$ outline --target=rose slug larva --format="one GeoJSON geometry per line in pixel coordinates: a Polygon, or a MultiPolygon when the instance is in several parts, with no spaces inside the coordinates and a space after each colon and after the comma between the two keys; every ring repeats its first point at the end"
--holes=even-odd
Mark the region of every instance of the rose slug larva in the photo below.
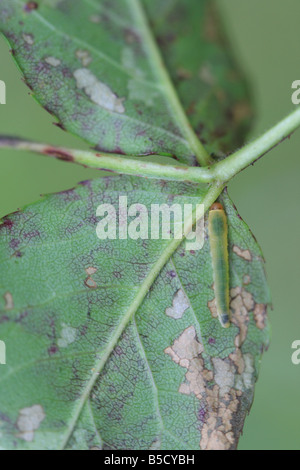
{"type": "Polygon", "coordinates": [[[228,233],[227,218],[222,204],[216,202],[210,207],[208,219],[208,232],[209,236],[212,261],[214,283],[214,287],[217,313],[221,324],[224,328],[228,328],[230,326],[229,289],[229,272],[228,249],[228,233]]]}

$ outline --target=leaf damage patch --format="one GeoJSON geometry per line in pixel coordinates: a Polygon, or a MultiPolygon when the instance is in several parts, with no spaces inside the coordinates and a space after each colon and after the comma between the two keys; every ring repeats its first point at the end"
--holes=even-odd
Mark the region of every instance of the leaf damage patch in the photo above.
{"type": "MultiPolygon", "coordinates": [[[[236,427],[235,423],[239,415],[243,395],[251,396],[256,377],[256,373],[253,356],[249,353],[244,354],[241,348],[246,339],[250,320],[250,312],[256,311],[256,324],[261,326],[265,324],[266,305],[260,304],[255,304],[252,294],[240,287],[231,289],[231,298],[232,322],[238,329],[234,342],[235,350],[227,358],[215,357],[211,358],[205,354],[204,347],[198,339],[195,327],[191,326],[184,330],[171,346],[167,347],[164,351],[177,364],[186,369],[184,381],[180,384],[178,392],[187,395],[195,395],[200,402],[200,412],[201,430],[200,449],[205,450],[228,450],[235,447],[242,424],[236,427]]],[[[208,304],[213,316],[216,316],[215,300],[211,300],[208,304]]]]}
{"type": "Polygon", "coordinates": [[[248,250],[242,250],[241,248],[236,245],[234,245],[233,248],[233,252],[239,256],[240,257],[247,261],[251,261],[252,260],[252,256],[250,251],[248,250]]]}
{"type": "Polygon", "coordinates": [[[200,400],[202,399],[205,393],[206,382],[212,380],[213,377],[211,372],[204,369],[204,361],[201,355],[204,350],[202,344],[198,342],[195,327],[191,326],[184,330],[180,337],[176,339],[171,347],[166,348],[164,352],[170,356],[175,363],[188,370],[185,377],[186,381],[180,385],[179,392],[187,395],[194,394],[200,400]]]}
{"type": "Polygon", "coordinates": [[[266,325],[267,315],[267,308],[265,304],[256,304],[254,310],[254,317],[257,328],[261,329],[262,330],[264,329],[266,325]]]}
{"type": "Polygon", "coordinates": [[[57,343],[60,348],[65,348],[67,347],[75,341],[77,335],[77,331],[76,328],[74,328],[63,323],[62,325],[61,336],[58,340],[57,343]]]}
{"type": "Polygon", "coordinates": [[[168,307],[165,311],[166,315],[175,319],[180,319],[188,308],[190,307],[190,304],[183,290],[179,289],[175,294],[173,298],[172,307],[168,307]]]}
{"type": "Polygon", "coordinates": [[[200,402],[201,418],[202,424],[200,446],[201,450],[224,450],[232,448],[235,442],[235,437],[232,424],[235,414],[239,407],[239,398],[242,394],[242,390],[236,390],[234,368],[232,364],[228,359],[214,358],[211,370],[205,366],[204,351],[203,345],[198,341],[195,329],[192,325],[182,333],[179,338],[174,341],[173,345],[165,350],[165,353],[169,355],[174,362],[187,369],[185,376],[185,381],[179,386],[179,393],[189,395],[194,394],[200,402]]]}
{"type": "Polygon", "coordinates": [[[45,58],[45,62],[53,67],[56,67],[60,65],[61,63],[62,62],[58,59],[54,57],[50,56],[45,58]]]}
{"type": "Polygon", "coordinates": [[[26,3],[24,7],[24,11],[28,13],[29,13],[38,8],[38,6],[37,2],[33,1],[30,1],[26,3]]]}
{"type": "Polygon", "coordinates": [[[101,107],[109,111],[119,113],[121,114],[125,112],[125,109],[123,104],[124,98],[120,98],[104,83],[97,79],[97,78],[89,69],[85,68],[75,70],[74,75],[76,82],[77,88],[84,91],[87,96],[96,104],[101,107]]]}
{"type": "Polygon", "coordinates": [[[6,292],[4,295],[5,305],[5,310],[12,310],[14,307],[14,303],[12,294],[10,292],[6,292]]]}
{"type": "Polygon", "coordinates": [[[255,303],[252,294],[247,291],[239,286],[230,290],[231,301],[230,306],[232,312],[232,316],[231,320],[239,329],[239,333],[236,337],[235,342],[236,347],[241,347],[245,340],[247,335],[248,327],[250,319],[249,314],[251,312],[254,310],[255,303]]]}
{"type": "Polygon", "coordinates": [[[97,288],[97,284],[95,281],[91,276],[97,272],[97,268],[91,266],[85,269],[85,270],[88,277],[86,278],[85,282],[84,282],[87,287],[93,289],[97,288]]]}
{"type": "Polygon", "coordinates": [[[23,35],[22,35],[25,42],[29,45],[33,45],[34,43],[34,39],[32,34],[27,33],[23,33],[23,35]]]}
{"type": "Polygon", "coordinates": [[[86,67],[92,62],[92,58],[87,50],[78,49],[75,54],[76,54],[77,59],[79,60],[84,67],[86,67]]]}
{"type": "Polygon", "coordinates": [[[17,437],[26,441],[27,442],[32,442],[34,439],[34,435],[35,431],[39,428],[41,423],[45,418],[46,416],[42,406],[40,405],[33,405],[32,407],[24,408],[20,410],[17,422],[17,427],[20,432],[17,435],[17,437]]]}

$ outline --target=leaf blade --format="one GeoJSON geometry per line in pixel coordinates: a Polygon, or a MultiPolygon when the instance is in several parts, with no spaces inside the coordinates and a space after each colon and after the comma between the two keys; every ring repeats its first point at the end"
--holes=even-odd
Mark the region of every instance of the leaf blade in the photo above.
{"type": "MultiPolygon", "coordinates": [[[[208,142],[210,151],[217,153],[222,145],[223,151],[228,151],[227,143],[245,127],[246,104],[243,113],[240,108],[238,122],[229,118],[230,104],[234,99],[245,104],[245,91],[238,76],[231,83],[226,77],[234,69],[226,51],[220,44],[212,45],[203,35],[189,34],[182,35],[182,25],[179,14],[176,22],[166,23],[166,34],[170,34],[170,27],[177,36],[177,40],[166,48],[162,43],[161,50],[167,69],[159,64],[159,53],[143,18],[137,0],[110,3],[111,9],[104,0],[97,2],[62,1],[54,2],[40,1],[37,9],[30,12],[24,11],[25,0],[0,0],[0,28],[12,46],[16,60],[38,101],[59,119],[63,127],[104,151],[129,155],[154,154],[173,156],[183,163],[195,165],[198,157],[202,164],[207,163],[208,157],[195,135],[208,142]],[[198,76],[196,68],[201,66],[216,69],[216,83],[206,83],[198,76]],[[192,77],[177,81],[180,64],[182,69],[192,68],[192,77]],[[221,80],[226,98],[218,99],[221,80]],[[193,103],[196,109],[188,115],[192,120],[192,128],[186,116],[193,103]],[[193,50],[200,50],[202,55],[190,56],[193,50]],[[175,93],[172,82],[176,85],[179,97],[175,93]],[[136,16],[144,28],[137,26],[136,16]],[[185,109],[184,113],[180,101],[185,109]],[[204,120],[206,124],[203,132],[204,120]]],[[[200,23],[200,30],[204,29],[207,21],[207,2],[198,2],[194,0],[184,7],[189,21],[196,17],[200,23]]],[[[164,9],[165,3],[152,3],[145,0],[143,4],[146,8],[149,21],[155,25],[158,17],[156,12],[164,9]]],[[[161,25],[154,34],[158,40],[162,32],[161,25]]]]}
{"type": "Polygon", "coordinates": [[[207,191],[207,186],[142,181],[129,177],[116,177],[90,182],[74,190],[52,196],[7,219],[0,231],[0,269],[1,336],[7,343],[7,350],[13,355],[8,362],[13,365],[1,379],[1,410],[4,445],[22,448],[54,448],[98,445],[100,435],[104,448],[135,449],[158,448],[167,449],[200,448],[219,445],[235,447],[240,429],[228,440],[222,430],[205,428],[223,409],[225,392],[229,386],[231,401],[238,408],[231,414],[242,422],[250,405],[261,349],[267,344],[268,328],[264,318],[264,312],[258,311],[256,321],[253,312],[257,306],[267,304],[267,295],[262,283],[261,291],[257,293],[258,280],[265,280],[259,250],[253,241],[246,241],[249,234],[239,221],[229,200],[225,199],[226,211],[241,235],[238,242],[242,251],[238,256],[231,247],[231,264],[236,270],[252,276],[252,264],[239,255],[249,248],[255,264],[254,273],[257,279],[251,289],[236,276],[232,276],[234,323],[230,331],[224,332],[217,319],[211,318],[213,291],[208,242],[200,252],[190,253],[181,245],[173,256],[173,249],[163,256],[171,241],[153,240],[125,241],[112,244],[107,241],[96,241],[94,213],[99,201],[117,203],[121,186],[128,196],[128,203],[177,202],[202,201],[207,191]],[[18,427],[19,410],[30,409],[34,405],[41,405],[46,417],[30,442],[21,437],[18,427]],[[188,300],[180,319],[173,314],[180,290],[188,300]],[[209,404],[216,387],[224,393],[219,399],[217,415],[209,404]],[[223,383],[222,374],[224,367],[235,383],[223,383]],[[143,297],[129,317],[125,318],[138,295],[143,297]],[[10,292],[15,307],[7,309],[5,295],[10,292]],[[87,407],[91,410],[97,427],[92,431],[90,414],[87,407]],[[21,395],[15,386],[16,380],[23,386],[21,395]],[[153,269],[160,257],[160,268],[155,274],[153,269]],[[219,432],[217,441],[211,436],[213,431],[219,432]],[[151,286],[141,288],[148,278],[151,286]],[[242,372],[243,360],[246,373],[242,372]]]}

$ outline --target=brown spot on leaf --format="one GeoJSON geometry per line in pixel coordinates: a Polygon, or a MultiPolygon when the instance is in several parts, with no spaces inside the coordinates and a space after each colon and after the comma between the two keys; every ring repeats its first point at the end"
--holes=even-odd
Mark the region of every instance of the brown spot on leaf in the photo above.
{"type": "Polygon", "coordinates": [[[170,356],[174,362],[187,369],[186,377],[186,381],[180,385],[179,392],[187,395],[194,394],[200,399],[205,392],[206,379],[211,380],[213,377],[211,371],[204,371],[204,362],[201,355],[204,350],[203,346],[197,341],[195,326],[191,326],[185,329],[178,339],[176,339],[171,347],[166,348],[164,352],[170,356]]]}
{"type": "Polygon", "coordinates": [[[34,39],[32,34],[26,33],[28,34],[24,33],[22,34],[24,35],[22,35],[25,42],[29,45],[33,45],[34,43],[34,39]]]}
{"type": "Polygon", "coordinates": [[[97,272],[97,268],[96,268],[92,266],[89,267],[85,269],[85,270],[88,275],[92,275],[97,272]]]}
{"type": "Polygon", "coordinates": [[[245,290],[238,286],[238,287],[231,289],[230,293],[231,299],[230,307],[232,311],[232,316],[231,321],[239,328],[239,332],[235,340],[236,347],[241,347],[245,340],[247,335],[249,320],[249,312],[254,310],[254,301],[252,295],[245,290]]]}
{"type": "Polygon", "coordinates": [[[4,295],[5,305],[5,310],[10,310],[14,308],[14,303],[12,294],[10,292],[6,292],[4,295]]]}
{"type": "MultiPolygon", "coordinates": [[[[166,348],[164,352],[169,355],[174,362],[187,370],[183,381],[179,387],[179,393],[189,395],[194,394],[200,402],[199,420],[202,426],[201,433],[200,448],[204,450],[224,450],[236,448],[237,439],[242,429],[242,423],[236,427],[235,423],[240,419],[241,407],[241,396],[252,389],[256,379],[253,355],[246,353],[244,355],[241,348],[246,339],[250,318],[250,312],[256,312],[255,316],[259,329],[265,325],[265,315],[266,305],[256,304],[251,293],[239,286],[230,290],[231,300],[232,322],[238,329],[234,342],[235,350],[226,358],[216,357],[210,358],[206,356],[203,345],[198,340],[194,326],[185,329],[172,345],[166,348]]],[[[215,298],[207,304],[213,317],[217,317],[215,298]]]]}
{"type": "Polygon", "coordinates": [[[228,358],[224,359],[216,357],[212,359],[209,368],[206,364],[204,357],[204,349],[197,337],[194,326],[190,326],[174,341],[173,345],[165,349],[165,353],[169,355],[174,362],[187,370],[184,381],[179,387],[179,393],[187,395],[195,395],[200,402],[199,420],[202,424],[200,446],[201,450],[227,450],[235,447],[237,440],[236,436],[239,432],[234,428],[234,423],[237,418],[240,404],[240,398],[243,392],[252,386],[254,379],[253,357],[245,355],[244,369],[237,373],[234,362],[228,358]]]}
{"type": "Polygon", "coordinates": [[[53,66],[51,67],[56,67],[61,64],[61,63],[60,59],[58,59],[52,56],[49,56],[45,58],[45,62],[49,65],[53,66]]]}
{"type": "Polygon", "coordinates": [[[81,62],[84,67],[88,66],[92,61],[92,58],[87,50],[83,50],[79,49],[76,52],[76,56],[79,61],[81,62]]]}
{"type": "Polygon", "coordinates": [[[241,374],[243,373],[245,369],[245,365],[242,353],[240,349],[239,348],[235,348],[237,349],[232,353],[229,356],[236,368],[239,374],[241,374]]]}
{"type": "Polygon", "coordinates": [[[97,284],[91,276],[97,272],[97,268],[92,266],[87,267],[85,270],[88,276],[86,280],[85,281],[85,285],[89,288],[97,288],[97,284]]]}
{"type": "Polygon", "coordinates": [[[192,72],[187,69],[183,68],[184,67],[179,67],[176,72],[179,79],[182,80],[188,80],[192,78],[192,72]]]}
{"type": "Polygon", "coordinates": [[[85,281],[85,285],[89,288],[96,288],[97,286],[96,282],[90,277],[88,277],[85,281]]]}
{"type": "Polygon", "coordinates": [[[38,8],[38,6],[37,2],[33,1],[31,1],[27,2],[24,6],[24,10],[25,12],[29,12],[29,13],[38,8]]]}
{"type": "Polygon", "coordinates": [[[235,446],[235,438],[232,421],[238,410],[239,404],[239,397],[241,396],[241,392],[231,389],[225,400],[220,402],[218,409],[215,413],[211,413],[203,426],[200,446],[202,450],[229,450],[235,446]]]}
{"type": "Polygon", "coordinates": [[[254,310],[254,317],[256,324],[257,327],[262,330],[263,329],[264,329],[266,325],[267,313],[267,308],[265,304],[256,304],[254,310]]]}
{"type": "Polygon", "coordinates": [[[252,117],[252,111],[251,107],[248,102],[244,100],[245,101],[240,101],[235,104],[232,109],[232,117],[235,124],[238,125],[243,121],[252,117]]]}
{"type": "Polygon", "coordinates": [[[207,304],[213,318],[218,318],[216,302],[215,298],[212,300],[207,302],[209,303],[207,304]]]}
{"type": "Polygon", "coordinates": [[[233,248],[233,252],[239,256],[247,261],[251,261],[252,260],[252,256],[249,250],[243,250],[239,247],[236,245],[234,245],[233,248]]]}

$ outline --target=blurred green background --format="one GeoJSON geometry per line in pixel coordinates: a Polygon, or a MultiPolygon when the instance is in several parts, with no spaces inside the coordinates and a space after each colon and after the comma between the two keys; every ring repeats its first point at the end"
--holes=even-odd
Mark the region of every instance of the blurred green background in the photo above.
{"type": "MultiPolygon", "coordinates": [[[[270,311],[273,333],[272,343],[262,362],[260,380],[257,384],[254,405],[245,425],[244,434],[240,442],[239,449],[300,449],[300,408],[299,403],[300,381],[300,366],[291,364],[292,341],[300,338],[300,310],[298,304],[300,269],[300,251],[298,246],[300,230],[299,207],[300,193],[300,130],[284,143],[237,177],[230,183],[229,190],[242,216],[250,226],[262,248],[267,262],[267,272],[275,310],[270,311]]],[[[300,78],[298,46],[300,42],[300,1],[294,0],[218,0],[236,56],[247,74],[253,90],[257,113],[254,129],[250,137],[257,136],[293,109],[291,101],[291,83],[300,78]]],[[[97,172],[40,156],[12,151],[0,151],[0,217],[38,199],[39,195],[72,187],[79,181],[98,176],[97,172]]],[[[7,44],[0,38],[0,79],[5,81],[7,86],[7,105],[0,105],[0,134],[13,134],[67,146],[88,147],[76,138],[69,135],[52,125],[53,119],[29,95],[29,91],[23,83],[10,55],[7,44]]]]}

